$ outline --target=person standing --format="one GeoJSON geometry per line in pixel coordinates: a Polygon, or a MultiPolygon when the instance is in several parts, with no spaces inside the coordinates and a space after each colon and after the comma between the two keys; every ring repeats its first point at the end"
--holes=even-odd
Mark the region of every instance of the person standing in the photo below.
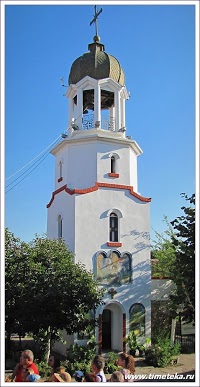
{"type": "MultiPolygon", "coordinates": [[[[48,360],[48,364],[51,368],[51,374],[46,381],[47,382],[53,382],[54,380],[54,373],[59,373],[60,369],[60,364],[61,366],[60,360],[59,358],[51,354],[50,355],[48,360]]],[[[62,370],[65,371],[65,369],[62,370]]]]}
{"type": "Polygon", "coordinates": [[[11,377],[11,380],[17,382],[24,382],[25,380],[25,379],[24,375],[27,369],[31,369],[32,370],[34,374],[39,375],[39,372],[37,367],[35,363],[34,362],[34,355],[32,351],[28,349],[27,349],[23,351],[20,357],[20,361],[16,366],[14,371],[11,377]]]}
{"type": "Polygon", "coordinates": [[[118,356],[118,360],[117,362],[118,366],[122,367],[122,368],[120,372],[122,373],[124,377],[124,381],[131,382],[132,380],[126,377],[129,375],[134,375],[135,371],[135,363],[134,359],[132,355],[129,355],[123,352],[121,352],[118,356]]]}

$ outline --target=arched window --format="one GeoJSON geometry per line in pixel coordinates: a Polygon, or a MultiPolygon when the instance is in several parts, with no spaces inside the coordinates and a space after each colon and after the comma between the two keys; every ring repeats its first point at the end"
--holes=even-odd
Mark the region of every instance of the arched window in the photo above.
{"type": "Polygon", "coordinates": [[[110,241],[113,242],[118,242],[118,217],[116,213],[112,212],[110,215],[110,241]]]}
{"type": "Polygon", "coordinates": [[[132,305],[129,311],[130,317],[130,331],[136,331],[138,336],[142,336],[145,335],[145,309],[143,305],[139,303],[136,303],[132,305]]]}
{"type": "Polygon", "coordinates": [[[59,239],[62,238],[63,234],[62,236],[62,230],[63,232],[62,228],[63,224],[62,226],[62,218],[60,214],[58,217],[58,237],[59,239]]]}
{"type": "Polygon", "coordinates": [[[113,156],[111,156],[111,173],[116,173],[116,164],[115,157],[113,156]]]}
{"type": "Polygon", "coordinates": [[[59,164],[59,178],[62,178],[62,161],[60,161],[59,164]]]}

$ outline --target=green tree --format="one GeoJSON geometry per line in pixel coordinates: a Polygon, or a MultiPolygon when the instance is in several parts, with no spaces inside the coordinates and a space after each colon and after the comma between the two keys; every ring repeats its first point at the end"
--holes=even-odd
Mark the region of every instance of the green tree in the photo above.
{"type": "Polygon", "coordinates": [[[23,336],[25,327],[22,316],[25,316],[24,309],[23,300],[26,299],[27,293],[25,284],[28,280],[28,270],[27,255],[28,245],[20,241],[20,239],[15,237],[7,228],[5,231],[5,314],[6,330],[8,339],[7,342],[9,346],[9,342],[10,334],[14,332],[18,333],[21,336],[23,336]]]}
{"type": "Polygon", "coordinates": [[[185,200],[189,201],[190,205],[189,207],[184,206],[181,208],[185,214],[179,217],[174,220],[171,223],[175,231],[174,235],[172,237],[172,242],[176,249],[175,256],[175,260],[173,266],[173,280],[176,285],[176,289],[174,293],[171,298],[175,306],[178,306],[179,304],[183,304],[183,317],[187,322],[195,321],[195,197],[194,193],[190,198],[184,193],[180,195],[185,198],[185,200]]]}
{"type": "Polygon", "coordinates": [[[161,278],[166,277],[172,278],[173,274],[173,265],[175,258],[175,253],[176,249],[172,242],[172,236],[174,235],[174,231],[166,216],[164,216],[164,222],[166,223],[167,227],[166,231],[162,234],[155,232],[156,240],[153,241],[152,249],[151,254],[151,258],[153,259],[152,264],[152,276],[161,278]]]}
{"type": "Polygon", "coordinates": [[[102,300],[104,291],[99,289],[98,285],[91,272],[87,271],[84,265],[79,263],[75,264],[73,255],[62,240],[50,240],[46,236],[40,237],[36,236],[34,240],[28,244],[21,243],[6,229],[6,291],[9,290],[9,296],[6,300],[6,318],[7,326],[11,327],[13,322],[13,316],[16,312],[16,320],[18,324],[26,332],[30,332],[35,335],[42,338],[47,344],[47,357],[50,350],[50,346],[56,338],[58,339],[59,331],[65,329],[68,334],[84,330],[89,321],[85,319],[85,315],[91,310],[95,310],[102,300]],[[20,311],[15,310],[20,304],[20,311]],[[13,249],[8,248],[13,243],[13,249]]]}

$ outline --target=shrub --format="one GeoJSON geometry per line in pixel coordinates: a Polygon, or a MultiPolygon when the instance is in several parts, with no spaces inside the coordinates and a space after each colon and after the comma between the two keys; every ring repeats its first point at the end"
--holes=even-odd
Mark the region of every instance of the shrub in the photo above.
{"type": "Polygon", "coordinates": [[[172,356],[176,356],[180,354],[181,352],[181,345],[179,343],[175,343],[171,350],[171,354],[172,356]]]}
{"type": "Polygon", "coordinates": [[[67,359],[64,364],[67,370],[70,374],[72,377],[76,370],[79,370],[85,373],[87,373],[91,371],[91,362],[93,358],[96,354],[96,345],[97,345],[94,337],[92,337],[87,343],[86,345],[80,345],[80,346],[76,343],[70,346],[68,350],[67,351],[67,359]]]}
{"type": "Polygon", "coordinates": [[[155,367],[164,367],[171,363],[170,362],[173,356],[180,354],[180,347],[177,343],[173,346],[171,345],[170,340],[169,338],[164,339],[158,343],[149,347],[146,351],[145,356],[145,360],[148,365],[152,365],[155,367]]]}
{"type": "Polygon", "coordinates": [[[66,361],[64,366],[65,366],[67,372],[72,376],[74,375],[75,371],[77,371],[78,370],[83,372],[84,374],[92,372],[91,371],[91,361],[88,363],[87,361],[81,360],[83,361],[76,361],[72,363],[68,361],[66,361]]]}
{"type": "Polygon", "coordinates": [[[130,331],[125,340],[126,343],[128,344],[129,348],[130,351],[134,351],[138,348],[138,344],[136,335],[135,331],[130,331]]]}
{"type": "Polygon", "coordinates": [[[117,362],[118,356],[117,354],[113,352],[109,352],[108,354],[108,358],[105,360],[105,364],[104,371],[106,373],[110,373],[108,374],[112,373],[118,369],[117,362]]]}
{"type": "Polygon", "coordinates": [[[41,362],[35,362],[38,368],[40,376],[42,377],[46,377],[50,376],[51,372],[51,368],[48,366],[47,362],[43,361],[39,361],[41,362]]]}

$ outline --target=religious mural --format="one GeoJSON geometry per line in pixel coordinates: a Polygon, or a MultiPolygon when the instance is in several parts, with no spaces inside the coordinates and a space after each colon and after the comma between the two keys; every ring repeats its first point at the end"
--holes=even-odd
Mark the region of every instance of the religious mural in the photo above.
{"type": "Polygon", "coordinates": [[[131,282],[131,255],[125,253],[121,255],[113,250],[108,256],[102,252],[98,253],[96,261],[97,265],[96,270],[97,275],[97,279],[101,284],[110,285],[120,285],[131,282]]]}

